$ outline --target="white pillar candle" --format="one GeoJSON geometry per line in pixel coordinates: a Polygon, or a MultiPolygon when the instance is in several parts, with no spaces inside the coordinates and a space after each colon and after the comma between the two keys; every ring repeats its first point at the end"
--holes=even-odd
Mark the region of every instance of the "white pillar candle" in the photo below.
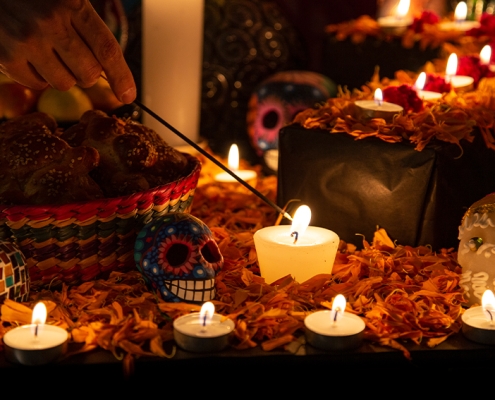
{"type": "Polygon", "coordinates": [[[336,233],[325,228],[309,226],[305,229],[301,228],[295,243],[295,236],[291,235],[294,231],[294,227],[299,224],[296,211],[292,226],[282,225],[263,228],[255,232],[254,239],[261,275],[267,283],[271,283],[280,278],[289,274],[299,282],[303,282],[318,274],[331,274],[340,240],[336,233]]]}
{"type": "MultiPolygon", "coordinates": [[[[143,21],[142,44],[143,57],[142,64],[142,78],[143,84],[142,102],[153,111],[194,142],[198,143],[201,101],[201,90],[204,0],[143,0],[143,21]]],[[[145,112],[143,112],[143,123],[156,131],[172,146],[183,146],[185,142],[145,112]]]]}

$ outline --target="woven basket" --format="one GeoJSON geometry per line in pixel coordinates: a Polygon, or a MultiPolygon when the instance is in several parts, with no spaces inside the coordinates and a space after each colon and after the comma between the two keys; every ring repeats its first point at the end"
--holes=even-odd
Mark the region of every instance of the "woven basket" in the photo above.
{"type": "Polygon", "coordinates": [[[102,277],[115,270],[124,271],[135,267],[133,255],[135,239],[141,228],[153,218],[169,212],[189,212],[191,207],[201,168],[201,162],[196,158],[187,154],[189,166],[185,175],[176,181],[141,192],[121,197],[95,200],[64,205],[32,206],[0,206],[0,240],[15,241],[26,258],[32,289],[60,287],[63,283],[72,285],[102,277]]]}

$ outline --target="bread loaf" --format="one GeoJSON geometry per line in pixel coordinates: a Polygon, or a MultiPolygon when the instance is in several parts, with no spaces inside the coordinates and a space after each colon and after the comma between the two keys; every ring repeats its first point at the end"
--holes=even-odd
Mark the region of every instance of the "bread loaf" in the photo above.
{"type": "Polygon", "coordinates": [[[97,149],[100,156],[99,166],[92,172],[92,177],[97,181],[107,197],[115,197],[145,190],[174,181],[182,175],[188,163],[187,158],[181,153],[170,146],[153,130],[135,121],[109,116],[102,111],[90,110],[83,114],[79,123],[67,129],[61,136],[65,140],[73,147],[88,146],[97,149]]]}
{"type": "Polygon", "coordinates": [[[99,155],[95,148],[83,146],[72,147],[60,137],[55,120],[46,114],[42,113],[34,113],[12,119],[0,125],[0,204],[64,204],[95,199],[103,197],[103,193],[100,188],[88,173],[97,166],[99,161],[99,155]]]}

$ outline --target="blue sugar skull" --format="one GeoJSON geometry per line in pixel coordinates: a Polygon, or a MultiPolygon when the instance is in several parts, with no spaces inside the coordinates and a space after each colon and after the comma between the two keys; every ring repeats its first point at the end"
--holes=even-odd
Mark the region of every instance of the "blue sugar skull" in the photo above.
{"type": "Polygon", "coordinates": [[[215,297],[215,276],[223,266],[223,257],[208,226],[198,218],[186,213],[168,213],[150,222],[141,230],[136,239],[134,256],[137,268],[143,275],[149,287],[166,301],[175,302],[185,301],[192,302],[203,302],[211,300],[215,297]]]}

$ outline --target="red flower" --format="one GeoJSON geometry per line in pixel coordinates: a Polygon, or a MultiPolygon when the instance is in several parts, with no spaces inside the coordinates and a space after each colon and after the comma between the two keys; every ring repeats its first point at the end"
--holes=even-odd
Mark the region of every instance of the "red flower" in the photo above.
{"type": "Polygon", "coordinates": [[[396,104],[402,106],[406,112],[410,111],[417,112],[421,111],[423,108],[423,101],[419,98],[416,90],[408,85],[403,85],[399,86],[389,86],[383,90],[383,97],[384,101],[396,104]]]}
{"type": "Polygon", "coordinates": [[[440,20],[440,19],[434,12],[430,11],[423,11],[419,17],[415,17],[412,25],[411,26],[412,31],[413,29],[415,33],[420,33],[422,32],[424,28],[424,24],[432,24],[430,25],[437,24],[440,20]]]}
{"type": "Polygon", "coordinates": [[[490,36],[495,37],[495,15],[490,14],[486,13],[483,13],[480,19],[480,25],[478,28],[474,28],[466,32],[466,35],[477,37],[486,36],[490,36]]]}
{"type": "Polygon", "coordinates": [[[441,93],[450,92],[451,89],[451,85],[445,81],[444,77],[437,75],[431,74],[427,74],[426,79],[426,81],[423,90],[427,91],[431,91],[441,93]]]}
{"type": "Polygon", "coordinates": [[[484,77],[490,77],[495,76],[495,74],[491,71],[487,65],[481,64],[478,56],[463,56],[459,58],[459,62],[457,71],[457,75],[470,76],[474,79],[473,85],[476,89],[480,80],[484,77]]]}

